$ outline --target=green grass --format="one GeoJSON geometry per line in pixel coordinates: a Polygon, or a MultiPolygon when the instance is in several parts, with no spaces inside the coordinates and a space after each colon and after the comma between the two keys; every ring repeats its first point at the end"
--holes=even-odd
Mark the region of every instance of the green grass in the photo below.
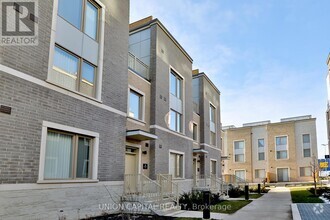
{"type": "Polygon", "coordinates": [[[291,196],[293,204],[294,203],[323,203],[323,200],[322,200],[316,196],[315,196],[310,192],[308,190],[309,187],[290,187],[291,196]]]}
{"type": "Polygon", "coordinates": [[[245,206],[249,204],[253,200],[247,200],[249,201],[243,200],[229,200],[231,201],[225,200],[213,206],[211,206],[211,212],[222,213],[226,214],[230,214],[234,213],[245,206]]]}
{"type": "MultiPolygon", "coordinates": [[[[262,196],[264,195],[262,194],[249,194],[249,199],[257,199],[261,197],[262,196]]],[[[243,196],[240,196],[240,198],[245,198],[245,195],[241,195],[243,196]]]]}

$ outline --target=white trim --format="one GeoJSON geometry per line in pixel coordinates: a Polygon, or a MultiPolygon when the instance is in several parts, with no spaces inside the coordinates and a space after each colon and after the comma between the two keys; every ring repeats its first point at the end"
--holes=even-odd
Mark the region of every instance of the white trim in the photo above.
{"type": "Polygon", "coordinates": [[[127,109],[127,117],[145,123],[145,104],[146,106],[145,97],[145,93],[140,90],[129,84],[128,87],[128,95],[127,104],[128,108],[127,109]],[[142,99],[142,103],[139,105],[143,105],[139,107],[142,109],[138,109],[141,111],[142,115],[142,119],[137,119],[129,116],[130,102],[130,94],[131,90],[136,93],[140,95],[142,99]]]}
{"type": "MultiPolygon", "coordinates": [[[[234,174],[237,178],[238,176],[236,176],[236,171],[244,171],[244,181],[246,181],[246,171],[247,173],[246,169],[234,169],[234,174]]],[[[241,177],[239,177],[239,178],[240,178],[241,177]]]]}
{"type": "Polygon", "coordinates": [[[44,180],[43,184],[30,183],[28,184],[0,184],[0,192],[3,191],[23,190],[48,189],[54,189],[73,188],[84,187],[97,186],[101,187],[108,186],[122,186],[124,183],[124,181],[96,181],[90,180],[92,181],[80,182],[76,182],[72,183],[66,182],[67,183],[61,182],[54,184],[55,183],[47,184],[44,180]]]}
{"type": "Polygon", "coordinates": [[[246,161],[246,146],[245,142],[246,143],[245,139],[240,139],[236,140],[233,140],[233,144],[232,142],[233,146],[233,163],[239,163],[237,164],[245,163],[246,161]],[[240,142],[243,141],[244,145],[244,161],[242,162],[236,162],[235,159],[235,142],[240,142]]]}
{"type": "Polygon", "coordinates": [[[11,68],[0,64],[0,71],[2,71],[13,76],[17,77],[44,87],[69,96],[93,105],[95,106],[106,110],[122,116],[127,116],[127,114],[121,111],[111,107],[103,104],[97,100],[93,98],[84,96],[76,92],[59,87],[47,82],[34,77],[27,74],[11,68]]]}
{"type": "Polygon", "coordinates": [[[276,182],[278,182],[278,169],[288,169],[288,181],[281,181],[284,182],[290,182],[290,167],[276,167],[276,182]]]}
{"type": "Polygon", "coordinates": [[[290,156],[289,158],[289,140],[288,135],[277,135],[279,136],[274,136],[275,150],[275,158],[276,162],[277,160],[282,161],[289,160],[290,156]],[[279,137],[286,137],[287,139],[287,143],[286,147],[287,151],[287,158],[283,159],[277,159],[277,151],[276,147],[277,145],[276,138],[279,137]]]}
{"type": "Polygon", "coordinates": [[[130,69],[127,70],[132,73],[133,73],[133,74],[141,79],[150,85],[151,85],[151,82],[150,82],[144,78],[137,74],[137,73],[130,69]]]}
{"type": "MultiPolygon", "coordinates": [[[[169,90],[169,100],[171,97],[171,87],[170,82],[172,71],[173,70],[175,74],[182,78],[181,98],[182,106],[182,112],[180,113],[182,117],[182,132],[177,132],[179,133],[183,133],[181,134],[185,135],[185,77],[182,76],[173,66],[169,65],[169,71],[168,78],[169,82],[168,86],[169,90]]],[[[169,112],[168,110],[169,114],[171,110],[171,106],[169,103],[169,112]]],[[[169,121],[168,125],[170,125],[170,114],[169,117],[169,121]]],[[[174,111],[176,112],[175,109],[174,111]]],[[[170,104],[170,101],[169,102],[170,104]]]]}
{"type": "Polygon", "coordinates": [[[49,128],[52,129],[57,129],[62,131],[71,132],[80,135],[85,135],[94,137],[93,140],[93,146],[92,173],[92,177],[91,179],[87,179],[87,181],[89,180],[98,181],[97,177],[98,171],[98,163],[99,137],[99,133],[94,132],[64,125],[46,121],[43,121],[42,125],[41,144],[40,148],[39,171],[38,179],[37,183],[53,183],[76,182],[85,182],[85,180],[81,181],[82,180],[44,180],[44,169],[45,165],[46,147],[47,133],[49,128]]]}
{"type": "Polygon", "coordinates": [[[163,126],[154,125],[150,125],[150,129],[157,129],[173,134],[185,139],[192,141],[193,141],[193,139],[188,137],[181,133],[176,132],[167,128],[161,127],[163,126]]]}
{"type": "Polygon", "coordinates": [[[185,152],[177,151],[178,150],[173,150],[169,149],[168,160],[168,172],[170,175],[170,155],[171,153],[176,154],[182,155],[183,156],[182,169],[182,177],[174,178],[173,176],[173,179],[185,179],[185,152]]]}
{"type": "Polygon", "coordinates": [[[201,146],[206,146],[215,150],[220,151],[222,150],[220,149],[205,143],[200,143],[201,146]]]}
{"type": "Polygon", "coordinates": [[[313,156],[312,152],[312,148],[311,137],[311,133],[302,133],[301,136],[302,144],[301,148],[302,146],[302,158],[312,158],[312,154],[313,156]],[[310,157],[304,157],[304,149],[303,144],[304,146],[303,139],[303,135],[309,135],[310,144],[309,142],[310,146],[309,150],[310,148],[310,157]]]}

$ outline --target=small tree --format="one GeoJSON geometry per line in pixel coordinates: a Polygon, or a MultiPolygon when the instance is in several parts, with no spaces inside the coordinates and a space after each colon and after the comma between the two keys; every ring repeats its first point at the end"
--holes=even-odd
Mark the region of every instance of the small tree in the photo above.
{"type": "Polygon", "coordinates": [[[317,158],[314,155],[312,158],[312,162],[310,164],[312,169],[312,173],[314,184],[314,195],[317,196],[317,179],[319,171],[319,166],[317,158]]]}

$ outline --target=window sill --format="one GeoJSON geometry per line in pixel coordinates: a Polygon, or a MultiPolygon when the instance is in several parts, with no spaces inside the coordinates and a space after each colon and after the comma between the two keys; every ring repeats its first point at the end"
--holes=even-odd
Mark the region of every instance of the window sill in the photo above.
{"type": "Polygon", "coordinates": [[[185,178],[179,177],[177,178],[173,178],[173,180],[185,180],[185,178]]]}
{"type": "Polygon", "coordinates": [[[39,180],[38,179],[37,184],[55,184],[72,183],[96,183],[100,181],[97,178],[96,180],[92,179],[77,179],[75,180],[39,180]]]}
{"type": "Polygon", "coordinates": [[[146,122],[142,120],[138,119],[128,116],[126,117],[134,122],[141,123],[144,125],[146,124],[146,122]]]}
{"type": "Polygon", "coordinates": [[[78,95],[83,96],[83,97],[91,100],[102,104],[103,102],[100,100],[84,94],[77,91],[71,90],[66,88],[62,86],[52,82],[48,80],[44,80],[48,83],[62,89],[67,91],[78,95]]]}

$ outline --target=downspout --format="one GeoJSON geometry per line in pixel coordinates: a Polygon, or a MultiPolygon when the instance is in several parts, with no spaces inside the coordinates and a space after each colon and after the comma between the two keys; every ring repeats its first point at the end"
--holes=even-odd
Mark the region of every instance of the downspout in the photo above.
{"type": "MultiPolygon", "coordinates": [[[[253,136],[253,132],[250,133],[251,143],[251,184],[253,181],[253,172],[254,174],[253,169],[253,138],[252,140],[253,136]]],[[[252,128],[251,129],[252,131],[252,128]]]]}

